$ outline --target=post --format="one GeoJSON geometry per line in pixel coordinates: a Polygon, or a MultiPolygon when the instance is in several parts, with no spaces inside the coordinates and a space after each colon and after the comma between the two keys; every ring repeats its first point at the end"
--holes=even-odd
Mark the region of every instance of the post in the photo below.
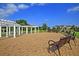
{"type": "Polygon", "coordinates": [[[8,27],[6,27],[6,37],[8,37],[8,27]]]}
{"type": "Polygon", "coordinates": [[[14,38],[16,38],[16,29],[14,24],[14,38]]]}
{"type": "Polygon", "coordinates": [[[9,28],[9,37],[10,35],[10,26],[9,28]]]}
{"type": "Polygon", "coordinates": [[[46,32],[48,32],[48,26],[46,29],[46,32]]]}
{"type": "Polygon", "coordinates": [[[20,34],[20,26],[19,28],[19,36],[20,34]]]}
{"type": "Polygon", "coordinates": [[[28,27],[26,27],[26,34],[28,34],[28,27]]]}
{"type": "Polygon", "coordinates": [[[0,27],[0,38],[1,36],[1,25],[0,27]]]}
{"type": "Polygon", "coordinates": [[[39,32],[39,26],[38,28],[38,34],[39,32]]]}
{"type": "Polygon", "coordinates": [[[32,33],[32,26],[31,28],[31,35],[32,33]]]}
{"type": "Polygon", "coordinates": [[[36,34],[36,28],[35,26],[35,31],[34,31],[36,34]]]}
{"type": "Polygon", "coordinates": [[[22,28],[22,35],[23,33],[23,26],[22,28]]]}

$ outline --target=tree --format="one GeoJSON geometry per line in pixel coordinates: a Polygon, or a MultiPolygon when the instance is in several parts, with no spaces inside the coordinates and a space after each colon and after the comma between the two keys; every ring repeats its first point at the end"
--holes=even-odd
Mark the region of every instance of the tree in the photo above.
{"type": "Polygon", "coordinates": [[[44,23],[42,26],[42,29],[47,31],[48,27],[47,24],[44,23]]]}
{"type": "Polygon", "coordinates": [[[27,21],[23,19],[19,19],[21,20],[16,20],[16,24],[17,23],[21,25],[28,25],[27,21]]]}
{"type": "Polygon", "coordinates": [[[57,25],[56,27],[56,31],[59,32],[60,32],[61,29],[60,26],[57,25]]]}
{"type": "Polygon", "coordinates": [[[75,25],[72,25],[70,29],[74,31],[75,31],[76,27],[75,25]]]}
{"type": "Polygon", "coordinates": [[[48,28],[48,32],[51,32],[52,30],[49,26],[48,28]]]}
{"type": "Polygon", "coordinates": [[[58,32],[57,27],[55,26],[53,27],[52,28],[53,33],[54,32],[58,32]]]}
{"type": "Polygon", "coordinates": [[[77,26],[75,31],[79,32],[79,26],[78,28],[77,26]]]}

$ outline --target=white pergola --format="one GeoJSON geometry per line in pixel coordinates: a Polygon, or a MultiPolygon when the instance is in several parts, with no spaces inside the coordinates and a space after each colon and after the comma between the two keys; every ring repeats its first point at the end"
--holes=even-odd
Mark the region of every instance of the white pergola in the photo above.
{"type": "Polygon", "coordinates": [[[24,30],[25,28],[25,33],[28,34],[28,28],[30,28],[30,32],[32,35],[33,31],[33,27],[34,29],[34,33],[39,32],[39,27],[37,26],[32,26],[28,25],[22,26],[13,21],[8,20],[0,19],[0,37],[2,37],[2,27],[3,27],[7,28],[5,29],[6,33],[6,37],[9,37],[11,34],[11,28],[13,28],[13,37],[16,38],[16,34],[18,33],[18,35],[24,34],[24,30]],[[38,27],[38,31],[37,29],[38,27]]]}

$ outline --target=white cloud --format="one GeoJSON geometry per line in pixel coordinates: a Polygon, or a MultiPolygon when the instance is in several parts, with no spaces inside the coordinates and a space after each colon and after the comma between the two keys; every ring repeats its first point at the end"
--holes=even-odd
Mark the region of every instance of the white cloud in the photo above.
{"type": "Polygon", "coordinates": [[[29,5],[34,6],[43,6],[47,4],[45,3],[32,3],[29,5]]]}
{"type": "Polygon", "coordinates": [[[19,6],[18,4],[18,8],[21,9],[29,8],[30,6],[24,4],[20,4],[19,6]]]}
{"type": "Polygon", "coordinates": [[[18,7],[14,4],[7,4],[7,5],[5,9],[5,10],[7,14],[11,14],[18,11],[18,7]]]}
{"type": "Polygon", "coordinates": [[[0,9],[0,18],[4,18],[4,17],[8,16],[5,12],[5,10],[4,9],[0,9]]]}
{"type": "Polygon", "coordinates": [[[19,4],[15,5],[17,4],[13,4],[9,3],[11,4],[7,4],[2,8],[0,8],[0,18],[3,18],[8,16],[14,13],[20,11],[18,10],[26,9],[32,6],[43,6],[47,4],[45,3],[32,3],[29,5],[23,4],[19,4]]]}
{"type": "Polygon", "coordinates": [[[46,3],[40,3],[37,5],[42,6],[46,5],[46,3]]]}
{"type": "Polygon", "coordinates": [[[28,6],[24,4],[17,4],[19,5],[13,4],[5,4],[7,5],[2,8],[0,8],[0,18],[3,18],[8,16],[14,13],[19,11],[21,9],[25,9],[29,7],[30,6],[28,6]]]}
{"type": "Polygon", "coordinates": [[[11,14],[13,14],[13,13],[18,11],[18,9],[16,5],[14,4],[6,4],[6,6],[2,8],[0,8],[0,18],[2,18],[6,17],[11,14]]]}
{"type": "Polygon", "coordinates": [[[72,8],[71,8],[67,10],[68,12],[75,11],[79,11],[79,6],[77,6],[72,8]]]}

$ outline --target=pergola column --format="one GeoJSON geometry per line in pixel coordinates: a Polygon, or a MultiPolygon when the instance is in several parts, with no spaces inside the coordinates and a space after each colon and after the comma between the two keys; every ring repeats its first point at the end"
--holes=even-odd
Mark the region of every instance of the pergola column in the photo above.
{"type": "Polygon", "coordinates": [[[6,37],[8,37],[8,27],[6,27],[6,37]]]}
{"type": "Polygon", "coordinates": [[[48,28],[46,28],[46,33],[48,30],[48,28]]]}
{"type": "Polygon", "coordinates": [[[28,34],[28,27],[26,27],[26,34],[28,34]]]}
{"type": "Polygon", "coordinates": [[[1,25],[0,27],[0,38],[1,36],[1,25]]]}
{"type": "Polygon", "coordinates": [[[36,33],[36,26],[34,32],[36,33]]]}
{"type": "Polygon", "coordinates": [[[31,28],[31,35],[32,33],[32,26],[31,28]]]}
{"type": "Polygon", "coordinates": [[[11,31],[9,26],[9,37],[11,33],[10,31],[11,31]]]}
{"type": "Polygon", "coordinates": [[[19,36],[20,34],[20,26],[19,28],[19,36]]]}
{"type": "Polygon", "coordinates": [[[23,26],[22,28],[22,35],[23,33],[23,26]]]}
{"type": "Polygon", "coordinates": [[[38,34],[39,32],[39,26],[38,28],[38,34]]]}
{"type": "Polygon", "coordinates": [[[14,31],[13,35],[14,33],[14,38],[16,38],[16,28],[14,24],[14,31]]]}

